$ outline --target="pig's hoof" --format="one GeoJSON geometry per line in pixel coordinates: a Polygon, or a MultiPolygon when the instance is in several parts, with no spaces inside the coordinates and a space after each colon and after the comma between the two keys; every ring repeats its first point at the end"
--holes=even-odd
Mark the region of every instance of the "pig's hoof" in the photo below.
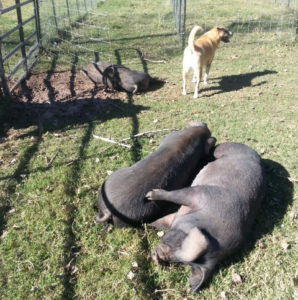
{"type": "Polygon", "coordinates": [[[155,200],[156,198],[156,194],[161,190],[159,189],[154,189],[146,194],[146,198],[149,200],[155,200]]]}

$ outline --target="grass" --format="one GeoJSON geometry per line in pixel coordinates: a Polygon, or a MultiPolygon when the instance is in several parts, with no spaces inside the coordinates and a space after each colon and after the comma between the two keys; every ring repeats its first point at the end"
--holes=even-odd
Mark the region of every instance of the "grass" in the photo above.
{"type": "MultiPolygon", "coordinates": [[[[282,39],[261,41],[259,32],[237,33],[230,44],[220,46],[210,72],[210,85],[201,87],[200,97],[196,101],[192,97],[193,87],[189,81],[189,95],[181,97],[181,66],[182,52],[175,34],[170,7],[167,2],[133,1],[124,6],[122,1],[106,1],[104,8],[113,18],[109,17],[111,45],[108,52],[113,60],[141,70],[146,69],[151,75],[166,79],[166,83],[162,89],[128,99],[125,94],[119,93],[121,111],[113,106],[98,114],[95,120],[86,118],[65,120],[59,119],[44,125],[44,132],[39,134],[38,124],[8,117],[9,105],[1,103],[3,121],[0,149],[0,299],[169,299],[218,299],[222,298],[233,299],[295,299],[295,266],[297,259],[295,240],[297,229],[297,185],[286,178],[297,178],[297,69],[294,59],[298,54],[297,43],[282,39]],[[150,260],[150,252],[160,239],[155,230],[144,227],[140,229],[119,229],[94,223],[97,191],[107,176],[108,171],[128,166],[156,149],[164,133],[154,134],[150,139],[143,137],[133,142],[130,150],[104,143],[93,138],[93,134],[120,140],[135,133],[164,128],[184,128],[190,120],[201,120],[206,122],[219,143],[226,141],[242,142],[254,148],[263,158],[268,179],[267,194],[251,234],[243,249],[221,264],[207,285],[196,295],[189,295],[188,280],[189,268],[184,266],[159,267],[150,260]],[[166,59],[166,65],[140,60],[138,53],[137,49],[152,60],[166,59]],[[235,283],[232,278],[233,273],[241,275],[242,283],[235,283]],[[58,153],[50,168],[45,163],[58,153]],[[127,276],[131,270],[135,274],[131,280],[127,276]],[[158,14],[162,7],[164,14],[158,14]],[[138,267],[132,266],[136,260],[138,267]]],[[[58,52],[56,69],[65,69],[72,60],[69,56],[76,48],[58,52]]],[[[47,72],[52,62],[52,56],[41,56],[35,72],[47,72]]],[[[196,19],[204,15],[197,4],[198,14],[188,5],[187,29],[189,30],[196,19]]],[[[248,17],[260,11],[252,4],[246,6],[243,15],[248,17]]],[[[225,13],[217,14],[219,21],[224,21],[229,10],[224,6],[225,13]]],[[[98,53],[105,53],[106,46],[99,45],[98,53]]],[[[205,24],[211,24],[213,11],[205,24]]],[[[78,66],[85,62],[79,55],[78,66]]]]}

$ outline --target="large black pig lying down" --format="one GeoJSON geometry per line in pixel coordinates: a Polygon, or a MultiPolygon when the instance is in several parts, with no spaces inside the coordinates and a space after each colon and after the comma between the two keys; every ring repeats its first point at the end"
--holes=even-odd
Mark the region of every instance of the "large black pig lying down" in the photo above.
{"type": "Polygon", "coordinates": [[[151,84],[160,84],[164,81],[152,77],[146,73],[138,71],[132,70],[124,66],[101,61],[96,63],[94,62],[89,63],[81,70],[95,83],[103,83],[105,86],[118,91],[125,91],[131,93],[144,92],[148,90],[151,84]]]}
{"type": "MultiPolygon", "coordinates": [[[[145,196],[148,192],[154,188],[164,188],[171,190],[182,188],[190,185],[191,182],[197,172],[199,165],[205,156],[215,144],[216,140],[210,136],[211,134],[205,123],[198,122],[193,124],[188,128],[168,134],[163,140],[157,150],[130,167],[117,170],[108,177],[100,189],[98,199],[99,214],[97,218],[98,223],[104,222],[112,219],[113,223],[118,227],[129,226],[137,226],[144,222],[148,223],[160,218],[169,212],[169,203],[156,202],[148,201],[145,196]]],[[[176,211],[179,207],[173,205],[176,211]]]]}
{"type": "Polygon", "coordinates": [[[184,263],[192,266],[190,281],[191,291],[195,293],[209,276],[218,262],[235,251],[244,240],[254,220],[264,194],[264,181],[260,158],[256,152],[247,146],[239,143],[224,143],[217,146],[214,151],[214,161],[206,165],[199,173],[190,187],[174,191],[167,191],[159,189],[151,191],[147,195],[148,199],[158,201],[163,200],[182,205],[177,213],[165,217],[155,222],[156,227],[163,226],[170,228],[152,254],[153,260],[157,262],[173,262],[184,263]]]}

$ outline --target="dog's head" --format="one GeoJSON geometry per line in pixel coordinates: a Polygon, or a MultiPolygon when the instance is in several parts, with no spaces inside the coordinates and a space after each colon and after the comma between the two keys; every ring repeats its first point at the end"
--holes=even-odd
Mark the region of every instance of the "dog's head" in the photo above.
{"type": "Polygon", "coordinates": [[[232,37],[233,33],[226,28],[222,26],[217,26],[216,29],[220,38],[220,40],[226,43],[228,43],[229,42],[231,37],[232,37]]]}

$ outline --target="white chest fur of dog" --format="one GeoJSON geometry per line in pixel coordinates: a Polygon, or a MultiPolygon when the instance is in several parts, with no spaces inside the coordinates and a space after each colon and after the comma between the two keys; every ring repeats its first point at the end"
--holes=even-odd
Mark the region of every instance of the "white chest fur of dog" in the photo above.
{"type": "Polygon", "coordinates": [[[193,80],[196,84],[195,87],[194,98],[198,98],[199,84],[201,80],[202,76],[202,71],[203,67],[206,67],[205,71],[204,80],[204,84],[207,84],[208,75],[215,52],[220,42],[221,41],[225,42],[229,42],[229,38],[232,37],[232,32],[221,26],[217,26],[212,29],[203,35],[195,41],[195,37],[197,33],[202,31],[202,28],[199,26],[194,26],[190,33],[188,41],[188,46],[184,49],[183,66],[183,89],[182,94],[186,96],[186,76],[190,69],[193,69],[193,80]]]}

